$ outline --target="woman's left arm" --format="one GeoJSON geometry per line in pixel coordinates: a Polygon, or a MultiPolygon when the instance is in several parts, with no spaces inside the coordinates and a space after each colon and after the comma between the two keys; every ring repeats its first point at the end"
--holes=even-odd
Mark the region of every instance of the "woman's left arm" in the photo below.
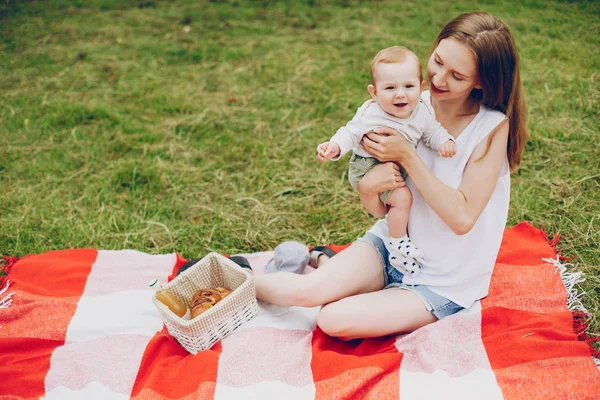
{"type": "Polygon", "coordinates": [[[492,195],[501,172],[502,167],[505,162],[508,136],[508,123],[506,119],[483,141],[474,150],[465,168],[462,181],[458,189],[454,189],[440,181],[427,167],[408,143],[397,132],[387,128],[378,128],[378,133],[382,133],[388,136],[369,134],[363,142],[363,146],[368,152],[381,161],[394,161],[400,163],[406,170],[412,181],[428,204],[457,235],[467,234],[473,227],[492,195]]]}

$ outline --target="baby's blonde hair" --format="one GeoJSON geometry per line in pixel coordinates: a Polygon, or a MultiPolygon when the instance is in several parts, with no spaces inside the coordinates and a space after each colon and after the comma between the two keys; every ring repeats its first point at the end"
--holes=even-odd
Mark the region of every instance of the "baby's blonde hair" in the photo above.
{"type": "Polygon", "coordinates": [[[422,67],[419,58],[410,50],[403,46],[393,46],[381,50],[374,58],[371,64],[370,72],[372,84],[375,85],[374,71],[377,65],[381,63],[401,63],[410,61],[411,57],[417,64],[419,73],[419,82],[423,81],[422,67]]]}

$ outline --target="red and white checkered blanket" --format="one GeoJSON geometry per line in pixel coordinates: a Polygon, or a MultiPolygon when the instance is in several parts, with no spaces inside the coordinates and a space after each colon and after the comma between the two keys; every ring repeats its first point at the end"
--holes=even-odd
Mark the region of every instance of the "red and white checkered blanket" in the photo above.
{"type": "MultiPolygon", "coordinates": [[[[165,282],[184,261],[175,254],[151,255],[131,250],[103,251],[88,249],[57,251],[23,257],[11,266],[10,278],[13,304],[0,310],[0,397],[4,399],[22,398],[73,399],[269,399],[505,399],[600,399],[600,375],[583,332],[584,318],[567,308],[570,294],[571,307],[578,302],[570,287],[577,276],[542,258],[557,259],[555,251],[543,232],[523,223],[506,231],[488,297],[467,310],[406,335],[346,342],[331,338],[315,327],[318,308],[278,307],[260,303],[260,315],[211,348],[192,357],[168,335],[152,302],[148,281],[156,277],[165,282]]],[[[271,254],[263,253],[250,257],[254,268],[263,264],[271,254]]]]}

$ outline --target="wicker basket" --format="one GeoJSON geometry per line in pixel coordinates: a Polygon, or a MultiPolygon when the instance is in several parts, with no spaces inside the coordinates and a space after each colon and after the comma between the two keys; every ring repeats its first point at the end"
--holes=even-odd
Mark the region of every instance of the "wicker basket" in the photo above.
{"type": "Polygon", "coordinates": [[[189,307],[192,296],[200,289],[224,286],[232,290],[231,294],[220,301],[213,307],[191,320],[184,320],[176,315],[154,295],[152,301],[162,315],[168,331],[187,351],[193,354],[210,348],[218,341],[226,337],[242,324],[257,316],[258,310],[253,276],[228,258],[213,252],[208,255],[164,286],[164,289],[171,293],[189,307]]]}

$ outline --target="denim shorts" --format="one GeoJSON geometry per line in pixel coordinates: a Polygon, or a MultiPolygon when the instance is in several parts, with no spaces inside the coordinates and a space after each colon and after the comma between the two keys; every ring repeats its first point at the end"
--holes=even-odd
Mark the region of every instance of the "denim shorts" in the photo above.
{"type": "Polygon", "coordinates": [[[452,315],[465,308],[442,296],[437,294],[424,285],[411,285],[402,283],[404,275],[389,263],[389,253],[383,240],[368,231],[363,237],[357,239],[357,241],[366,243],[373,247],[378,253],[382,261],[384,267],[385,289],[397,287],[406,290],[408,290],[418,295],[424,303],[426,307],[433,315],[439,319],[452,315]]]}

